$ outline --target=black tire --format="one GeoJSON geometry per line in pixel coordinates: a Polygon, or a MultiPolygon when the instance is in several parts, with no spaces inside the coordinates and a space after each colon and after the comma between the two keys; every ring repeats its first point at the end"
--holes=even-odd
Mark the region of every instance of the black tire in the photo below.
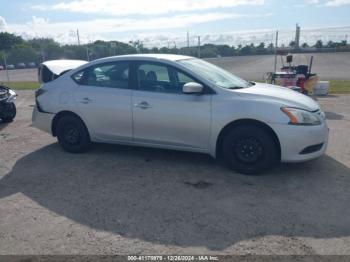
{"type": "Polygon", "coordinates": [[[4,115],[0,115],[2,122],[7,123],[12,122],[14,119],[16,115],[16,107],[14,103],[11,103],[7,105],[4,113],[2,114],[4,115]]]}
{"type": "Polygon", "coordinates": [[[260,174],[276,165],[280,159],[278,146],[273,137],[266,129],[255,125],[245,125],[232,128],[228,133],[223,140],[222,149],[223,158],[229,165],[234,170],[247,175],[255,175],[260,174]]]}
{"type": "Polygon", "coordinates": [[[56,132],[59,143],[65,151],[72,153],[82,153],[87,151],[91,145],[90,137],[87,129],[85,125],[78,116],[71,115],[66,115],[59,119],[56,128],[56,132]]]}

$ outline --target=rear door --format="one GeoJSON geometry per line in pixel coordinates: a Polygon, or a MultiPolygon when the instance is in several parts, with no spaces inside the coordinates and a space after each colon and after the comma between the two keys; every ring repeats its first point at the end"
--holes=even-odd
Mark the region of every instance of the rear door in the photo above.
{"type": "Polygon", "coordinates": [[[182,89],[183,85],[188,82],[196,82],[193,78],[171,66],[162,63],[146,62],[138,62],[135,66],[136,84],[137,88],[133,92],[132,100],[133,112],[134,138],[135,142],[157,145],[163,145],[175,147],[202,150],[208,149],[211,115],[211,94],[206,93],[200,94],[183,94],[182,89]]]}
{"type": "Polygon", "coordinates": [[[129,87],[129,62],[125,61],[119,61],[95,65],[72,76],[77,83],[77,87],[74,92],[75,101],[78,106],[80,112],[89,129],[96,139],[108,141],[132,141],[132,123],[131,100],[131,90],[129,87]]]}

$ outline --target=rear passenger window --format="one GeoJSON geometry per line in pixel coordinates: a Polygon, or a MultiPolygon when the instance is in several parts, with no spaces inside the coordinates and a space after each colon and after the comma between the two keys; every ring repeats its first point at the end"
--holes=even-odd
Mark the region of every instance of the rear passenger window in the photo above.
{"type": "Polygon", "coordinates": [[[80,74],[80,72],[73,76],[73,77],[78,83],[89,86],[101,87],[116,88],[126,89],[130,86],[128,85],[129,79],[129,62],[115,62],[113,63],[106,63],[98,65],[93,66],[89,68],[80,74]]]}

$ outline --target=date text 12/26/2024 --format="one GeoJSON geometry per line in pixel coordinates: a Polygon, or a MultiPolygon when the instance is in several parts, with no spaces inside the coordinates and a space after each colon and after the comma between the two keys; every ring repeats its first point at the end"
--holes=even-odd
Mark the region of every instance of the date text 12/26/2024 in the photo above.
{"type": "Polygon", "coordinates": [[[214,256],[209,256],[205,255],[199,256],[175,256],[177,255],[169,256],[163,256],[159,255],[155,256],[145,256],[139,255],[141,256],[128,256],[128,261],[218,261],[218,257],[214,256]]]}

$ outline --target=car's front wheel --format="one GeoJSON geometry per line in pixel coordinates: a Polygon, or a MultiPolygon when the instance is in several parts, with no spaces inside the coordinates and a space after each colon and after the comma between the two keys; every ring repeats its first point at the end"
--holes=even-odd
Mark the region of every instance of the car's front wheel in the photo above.
{"type": "Polygon", "coordinates": [[[276,142],[270,132],[260,126],[250,125],[240,126],[232,128],[224,138],[222,148],[223,157],[230,166],[233,169],[241,173],[250,175],[259,174],[271,168],[278,163],[280,159],[279,154],[279,150],[276,142]]]}
{"type": "Polygon", "coordinates": [[[56,132],[59,143],[65,151],[72,153],[80,153],[84,152],[88,150],[91,144],[90,136],[86,127],[82,121],[76,116],[72,115],[67,115],[62,117],[58,120],[56,132]]]}

